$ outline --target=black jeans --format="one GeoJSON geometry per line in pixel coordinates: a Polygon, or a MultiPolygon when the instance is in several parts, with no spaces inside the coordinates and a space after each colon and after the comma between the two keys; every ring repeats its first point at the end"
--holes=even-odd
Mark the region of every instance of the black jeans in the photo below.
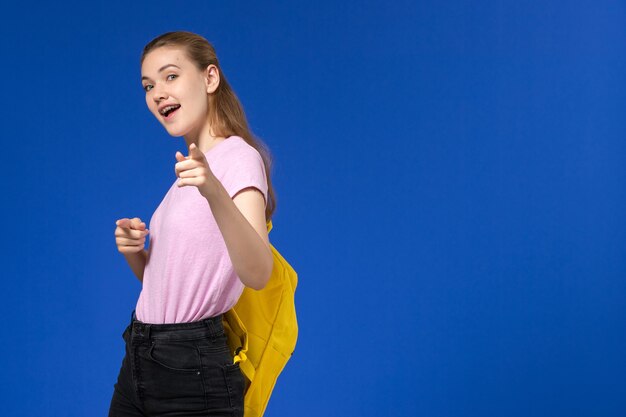
{"type": "Polygon", "coordinates": [[[233,365],[233,357],[228,346],[221,315],[196,322],[167,324],[149,324],[138,321],[133,309],[130,323],[123,333],[126,354],[123,360],[110,405],[109,417],[134,416],[243,416],[244,378],[238,363],[233,365]]]}

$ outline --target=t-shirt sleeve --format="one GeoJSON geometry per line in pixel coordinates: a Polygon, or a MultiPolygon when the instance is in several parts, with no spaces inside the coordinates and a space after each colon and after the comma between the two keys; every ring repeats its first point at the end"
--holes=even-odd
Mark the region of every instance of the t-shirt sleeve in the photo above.
{"type": "Polygon", "coordinates": [[[267,207],[267,198],[268,188],[264,164],[261,156],[257,150],[250,146],[246,146],[237,149],[230,152],[226,160],[226,166],[222,177],[220,181],[232,199],[239,191],[246,188],[253,187],[259,190],[263,195],[267,207]]]}

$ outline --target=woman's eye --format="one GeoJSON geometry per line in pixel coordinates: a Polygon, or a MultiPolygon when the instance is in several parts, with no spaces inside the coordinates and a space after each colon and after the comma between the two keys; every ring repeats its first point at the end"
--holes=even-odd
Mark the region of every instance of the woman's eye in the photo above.
{"type": "MultiPolygon", "coordinates": [[[[152,87],[151,85],[147,85],[143,87],[143,88],[146,92],[149,91],[148,87],[152,87]]],[[[178,77],[178,75],[176,74],[169,74],[167,77],[168,80],[169,78],[170,77],[175,76],[173,77],[178,77]]]]}

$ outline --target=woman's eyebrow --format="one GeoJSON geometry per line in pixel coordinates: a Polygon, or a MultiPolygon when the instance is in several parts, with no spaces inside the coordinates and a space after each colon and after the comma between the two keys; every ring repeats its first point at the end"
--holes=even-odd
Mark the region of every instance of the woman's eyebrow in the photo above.
{"type": "MultiPolygon", "coordinates": [[[[181,69],[181,68],[174,64],[167,64],[163,66],[158,70],[159,74],[161,72],[165,69],[170,66],[173,66],[179,69],[181,69]]],[[[148,79],[149,80],[150,78],[146,76],[144,76],[140,79],[143,81],[144,79],[148,79]]]]}

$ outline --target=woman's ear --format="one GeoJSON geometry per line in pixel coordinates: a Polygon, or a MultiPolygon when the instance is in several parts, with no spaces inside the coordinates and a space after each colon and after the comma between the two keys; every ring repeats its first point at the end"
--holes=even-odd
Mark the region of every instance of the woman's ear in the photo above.
{"type": "Polygon", "coordinates": [[[205,80],[206,90],[208,94],[214,93],[218,86],[220,81],[219,70],[214,64],[210,64],[207,68],[205,72],[205,80]]]}

